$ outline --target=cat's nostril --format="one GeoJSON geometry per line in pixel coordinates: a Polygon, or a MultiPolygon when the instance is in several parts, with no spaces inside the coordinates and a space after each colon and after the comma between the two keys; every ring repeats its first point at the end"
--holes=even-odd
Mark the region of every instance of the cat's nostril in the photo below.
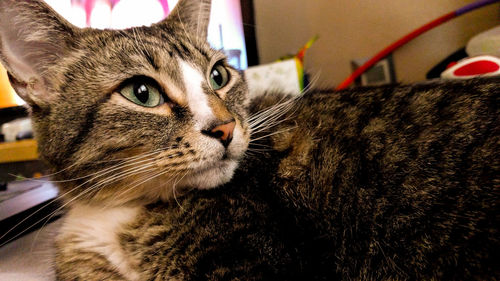
{"type": "Polygon", "coordinates": [[[221,130],[215,130],[217,131],[212,131],[211,134],[211,136],[215,138],[222,139],[224,138],[224,132],[221,130]]]}
{"type": "Polygon", "coordinates": [[[213,128],[206,130],[204,130],[201,132],[209,136],[220,140],[222,144],[226,147],[229,145],[232,140],[233,136],[233,132],[236,124],[234,120],[231,120],[231,121],[223,123],[224,124],[214,126],[213,128]]]}

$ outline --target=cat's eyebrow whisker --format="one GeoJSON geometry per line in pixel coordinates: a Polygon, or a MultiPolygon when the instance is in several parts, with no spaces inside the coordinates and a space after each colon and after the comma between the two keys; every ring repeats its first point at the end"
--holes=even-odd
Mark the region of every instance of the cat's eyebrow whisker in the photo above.
{"type": "MultiPolygon", "coordinates": [[[[137,38],[139,38],[138,40],[142,46],[143,48],[143,53],[144,53],[148,56],[152,58],[153,57],[149,51],[148,50],[145,44],[142,36],[138,36],[138,29],[140,28],[137,28],[134,33],[137,38]]],[[[141,54],[140,50],[139,53],[140,54],[141,54]]]]}
{"type": "Polygon", "coordinates": [[[137,30],[141,27],[132,27],[131,29],[133,34],[134,42],[137,44],[133,46],[136,51],[137,51],[138,55],[144,54],[145,53],[150,56],[151,56],[146,47],[140,36],[138,36],[138,32],[137,30]],[[142,43],[142,53],[141,50],[139,48],[140,43],[142,43]],[[137,39],[138,38],[140,39],[137,39]]]}
{"type": "Polygon", "coordinates": [[[316,85],[320,79],[322,74],[322,69],[319,69],[310,81],[308,85],[304,88],[303,93],[303,94],[308,92],[315,88],[316,85]]]}

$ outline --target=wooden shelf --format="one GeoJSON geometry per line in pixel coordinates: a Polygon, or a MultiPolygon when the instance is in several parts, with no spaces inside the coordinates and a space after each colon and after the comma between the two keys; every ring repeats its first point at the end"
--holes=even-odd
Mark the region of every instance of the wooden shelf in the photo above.
{"type": "Polygon", "coordinates": [[[38,160],[37,144],[35,140],[24,140],[20,141],[0,143],[0,163],[4,163],[26,161],[38,160]]]}

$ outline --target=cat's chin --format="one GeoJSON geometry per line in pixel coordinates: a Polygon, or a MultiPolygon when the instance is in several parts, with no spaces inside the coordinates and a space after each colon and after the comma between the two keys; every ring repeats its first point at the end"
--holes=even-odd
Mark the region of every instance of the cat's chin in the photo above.
{"type": "Polygon", "coordinates": [[[206,189],[214,188],[218,186],[222,185],[230,181],[238,165],[237,160],[224,160],[209,166],[203,169],[198,170],[191,174],[181,181],[179,185],[185,187],[191,188],[206,189]]]}

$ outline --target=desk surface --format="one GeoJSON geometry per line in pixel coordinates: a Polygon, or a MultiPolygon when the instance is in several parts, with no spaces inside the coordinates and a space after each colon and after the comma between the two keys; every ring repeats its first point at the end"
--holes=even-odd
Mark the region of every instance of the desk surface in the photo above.
{"type": "Polygon", "coordinates": [[[55,280],[55,274],[53,265],[55,256],[54,241],[55,236],[61,224],[61,218],[45,226],[40,230],[35,231],[12,242],[0,248],[0,280],[5,281],[16,281],[20,280],[27,281],[50,281],[55,280]]]}

